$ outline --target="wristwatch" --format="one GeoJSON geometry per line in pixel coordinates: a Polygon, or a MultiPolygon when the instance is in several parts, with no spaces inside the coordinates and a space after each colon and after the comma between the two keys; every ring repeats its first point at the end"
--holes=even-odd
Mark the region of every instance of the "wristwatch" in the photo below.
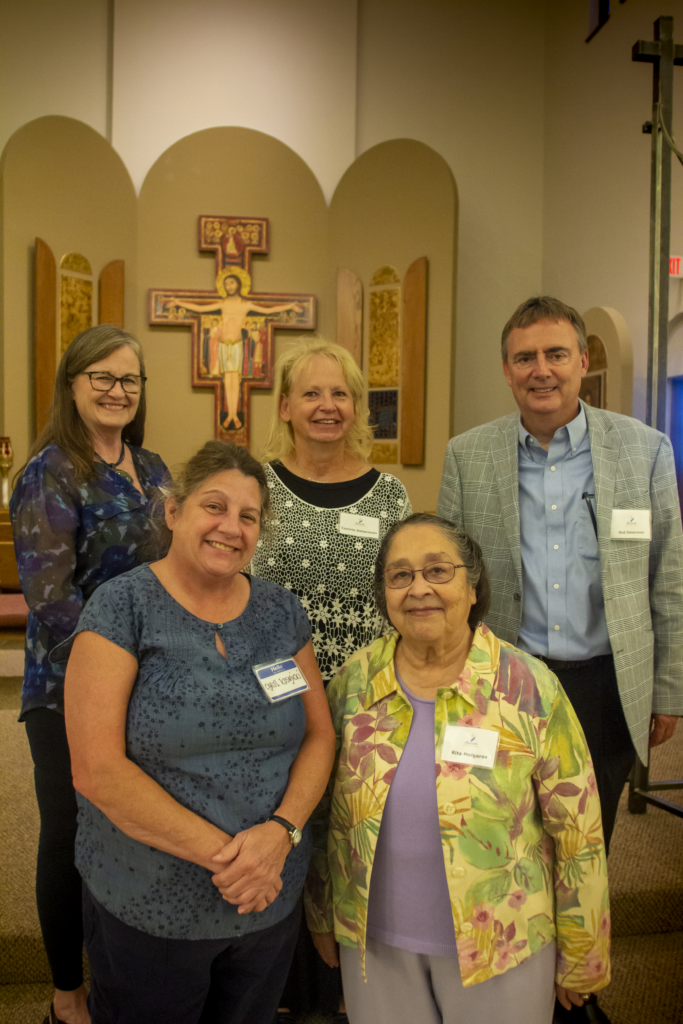
{"type": "Polygon", "coordinates": [[[302,831],[294,825],[282,817],[276,815],[272,815],[266,820],[277,822],[285,828],[289,835],[291,846],[294,847],[298,845],[302,838],[302,831]]]}

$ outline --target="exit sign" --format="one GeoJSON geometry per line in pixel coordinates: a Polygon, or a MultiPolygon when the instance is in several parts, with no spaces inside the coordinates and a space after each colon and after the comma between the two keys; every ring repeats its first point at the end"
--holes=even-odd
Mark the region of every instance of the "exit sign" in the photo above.
{"type": "Polygon", "coordinates": [[[670,256],[670,277],[680,278],[683,277],[683,273],[682,268],[683,258],[679,256],[670,256]]]}

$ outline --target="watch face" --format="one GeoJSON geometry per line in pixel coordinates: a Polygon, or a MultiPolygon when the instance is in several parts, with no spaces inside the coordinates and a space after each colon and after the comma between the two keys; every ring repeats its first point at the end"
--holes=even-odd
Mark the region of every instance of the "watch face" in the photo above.
{"type": "Polygon", "coordinates": [[[302,838],[302,831],[296,827],[290,834],[290,839],[293,846],[297,846],[300,842],[302,838]]]}

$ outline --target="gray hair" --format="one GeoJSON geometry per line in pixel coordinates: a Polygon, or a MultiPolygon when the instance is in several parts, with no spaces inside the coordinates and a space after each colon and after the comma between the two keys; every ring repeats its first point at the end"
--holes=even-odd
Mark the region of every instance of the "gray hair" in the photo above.
{"type": "Polygon", "coordinates": [[[551,320],[557,322],[566,321],[572,325],[576,333],[579,351],[582,355],[587,349],[587,335],[584,321],[577,311],[559,300],[549,296],[536,296],[528,299],[517,308],[505,325],[502,332],[501,351],[503,361],[507,363],[508,349],[508,337],[513,329],[524,329],[544,320],[551,320]]]}
{"type": "Polygon", "coordinates": [[[468,617],[468,624],[472,630],[480,623],[488,611],[490,604],[490,586],[488,574],[479,544],[459,526],[444,517],[427,513],[415,513],[404,520],[397,521],[385,534],[375,563],[374,590],[375,601],[383,617],[389,621],[386,598],[384,574],[389,550],[395,536],[407,527],[414,525],[427,525],[437,527],[457,550],[458,556],[466,568],[467,582],[475,589],[476,599],[468,617]]]}

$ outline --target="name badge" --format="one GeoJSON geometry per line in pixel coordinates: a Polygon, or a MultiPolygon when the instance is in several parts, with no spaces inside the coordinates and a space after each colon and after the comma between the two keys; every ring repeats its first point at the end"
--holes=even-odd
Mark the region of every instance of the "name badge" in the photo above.
{"type": "Polygon", "coordinates": [[[626,509],[613,509],[612,513],[611,534],[611,539],[640,540],[651,540],[652,536],[651,521],[651,513],[649,509],[642,510],[626,509]]]}
{"type": "Polygon", "coordinates": [[[489,768],[494,768],[500,735],[498,731],[492,730],[452,725],[448,725],[445,730],[440,760],[469,765],[477,765],[489,768]]]}
{"type": "Polygon", "coordinates": [[[253,671],[268,700],[272,703],[276,703],[310,689],[309,685],[303,673],[293,658],[289,658],[281,661],[252,666],[253,671]]]}
{"type": "Polygon", "coordinates": [[[339,532],[346,535],[353,536],[358,536],[378,539],[380,534],[380,518],[369,516],[361,516],[356,514],[341,512],[339,519],[339,532]]]}

